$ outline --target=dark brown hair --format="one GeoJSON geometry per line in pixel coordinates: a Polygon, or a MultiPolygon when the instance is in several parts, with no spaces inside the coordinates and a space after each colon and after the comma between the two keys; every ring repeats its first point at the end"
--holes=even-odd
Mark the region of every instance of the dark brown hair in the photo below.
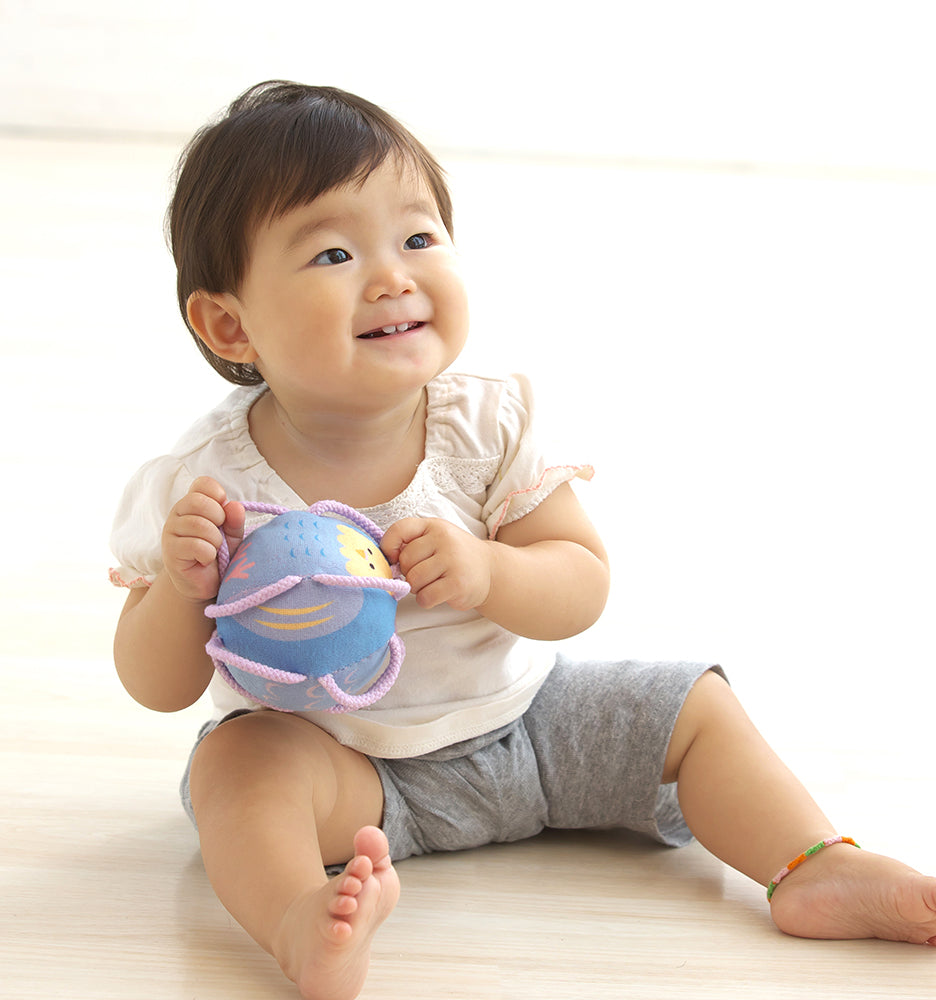
{"type": "Polygon", "coordinates": [[[443,171],[425,147],[389,114],[366,100],[336,88],[307,86],[286,81],[269,81],[250,88],[231,104],[222,118],[197,132],[181,155],[176,171],[175,191],[167,213],[167,237],[176,263],[178,303],[187,325],[203,354],[217,371],[230,381],[242,385],[259,384],[264,380],[254,366],[230,362],[215,355],[196,334],[187,319],[187,302],[192,292],[237,293],[246,274],[250,240],[257,226],[348,182],[363,183],[390,155],[415,168],[430,188],[447,231],[453,233],[451,201],[443,171]]]}

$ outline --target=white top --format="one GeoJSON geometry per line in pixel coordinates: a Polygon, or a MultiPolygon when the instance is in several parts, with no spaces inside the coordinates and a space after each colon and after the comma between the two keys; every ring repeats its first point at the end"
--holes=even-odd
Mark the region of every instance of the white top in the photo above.
{"type": "MultiPolygon", "coordinates": [[[[553,645],[520,639],[474,611],[455,611],[447,605],[424,611],[410,595],[397,606],[397,630],[407,650],[398,681],[382,699],[365,710],[347,714],[301,713],[346,745],[379,758],[417,756],[493,730],[514,720],[525,711],[554,662],[553,645]]],[[[385,530],[401,517],[442,517],[481,538],[495,538],[499,528],[528,514],[560,484],[576,477],[592,478],[591,466],[547,466],[532,436],[532,394],[525,378],[497,379],[445,373],[428,384],[425,455],[408,487],[389,503],[361,511],[385,530]]],[[[248,412],[267,386],[238,388],[186,433],[169,454],[146,463],[129,482],[116,515],[110,544],[120,566],[111,571],[112,583],[127,587],[148,586],[161,568],[161,532],[170,509],[199,475],[208,475],[220,482],[229,497],[300,509],[307,506],[265,461],[248,433],[248,412]]],[[[235,708],[259,708],[234,691],[216,674],[209,687],[218,719],[235,708]]]]}

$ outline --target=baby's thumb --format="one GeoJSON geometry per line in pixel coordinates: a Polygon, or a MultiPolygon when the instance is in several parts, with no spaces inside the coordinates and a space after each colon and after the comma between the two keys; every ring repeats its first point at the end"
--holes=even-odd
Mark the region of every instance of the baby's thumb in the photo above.
{"type": "Polygon", "coordinates": [[[246,517],[245,507],[237,501],[229,501],[224,504],[225,519],[222,529],[227,545],[229,556],[233,556],[244,536],[246,517]]]}

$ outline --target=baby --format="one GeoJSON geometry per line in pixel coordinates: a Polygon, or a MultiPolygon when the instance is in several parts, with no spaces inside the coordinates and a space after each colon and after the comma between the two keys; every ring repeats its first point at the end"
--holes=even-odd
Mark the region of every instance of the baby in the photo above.
{"type": "Polygon", "coordinates": [[[206,871],[221,901],[309,999],[351,1000],[365,983],[372,935],[397,902],[400,887],[393,862],[412,855],[530,837],[545,828],[622,827],[680,846],[695,836],[711,853],[768,888],[772,916],[779,929],[799,936],[936,942],[936,881],[844,839],[755,730],[716,665],[573,662],[557,654],[551,643],[580,633],[600,617],[609,588],[608,556],[570,485],[590,468],[550,463],[536,442],[527,381],[449,374],[468,336],[468,308],[453,239],[452,208],[443,173],[428,151],[394,119],[367,101],[337,90],[274,82],[253,87],[195,136],[183,155],[168,219],[182,312],[201,352],[238,389],[191,428],[170,453],[146,464],[128,485],[114,527],[115,582],[130,588],[114,641],[117,672],[133,698],[156,711],[182,710],[210,689],[216,713],[202,729],[183,782],[183,800],[198,830],[206,871]],[[244,499],[298,509],[327,497],[359,508],[385,532],[381,545],[411,586],[396,619],[408,653],[396,685],[372,708],[343,714],[275,712],[250,702],[216,675],[205,647],[213,628],[204,611],[217,598],[222,540],[233,554],[245,532],[244,499]]]}

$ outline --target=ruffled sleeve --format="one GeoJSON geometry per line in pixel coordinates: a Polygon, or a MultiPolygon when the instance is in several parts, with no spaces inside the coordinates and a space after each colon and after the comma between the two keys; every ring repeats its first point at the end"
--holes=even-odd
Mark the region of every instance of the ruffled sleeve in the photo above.
{"type": "Polygon", "coordinates": [[[111,534],[110,545],[118,565],[110,570],[110,580],[116,586],[131,588],[149,586],[162,567],[161,537],[166,518],[172,507],[187,491],[193,478],[183,462],[178,457],[164,456],[147,463],[136,472],[126,487],[116,513],[111,534]]]}
{"type": "Polygon", "coordinates": [[[482,516],[490,538],[495,538],[500,528],[529,514],[560,485],[576,478],[590,480],[595,473],[591,465],[555,462],[545,455],[536,436],[533,417],[533,398],[530,383],[524,376],[517,375],[504,382],[497,413],[496,431],[500,439],[503,458],[496,476],[489,489],[482,516]]]}
{"type": "Polygon", "coordinates": [[[211,476],[221,483],[229,497],[260,500],[288,506],[300,506],[298,499],[265,463],[249,437],[248,410],[266,388],[261,386],[238,388],[188,429],[168,454],[148,462],[133,475],[124,492],[114,519],[111,537],[111,550],[119,564],[109,572],[111,580],[117,587],[147,587],[162,568],[161,537],[166,518],[174,505],[190,488],[193,481],[200,475],[211,476]]]}

